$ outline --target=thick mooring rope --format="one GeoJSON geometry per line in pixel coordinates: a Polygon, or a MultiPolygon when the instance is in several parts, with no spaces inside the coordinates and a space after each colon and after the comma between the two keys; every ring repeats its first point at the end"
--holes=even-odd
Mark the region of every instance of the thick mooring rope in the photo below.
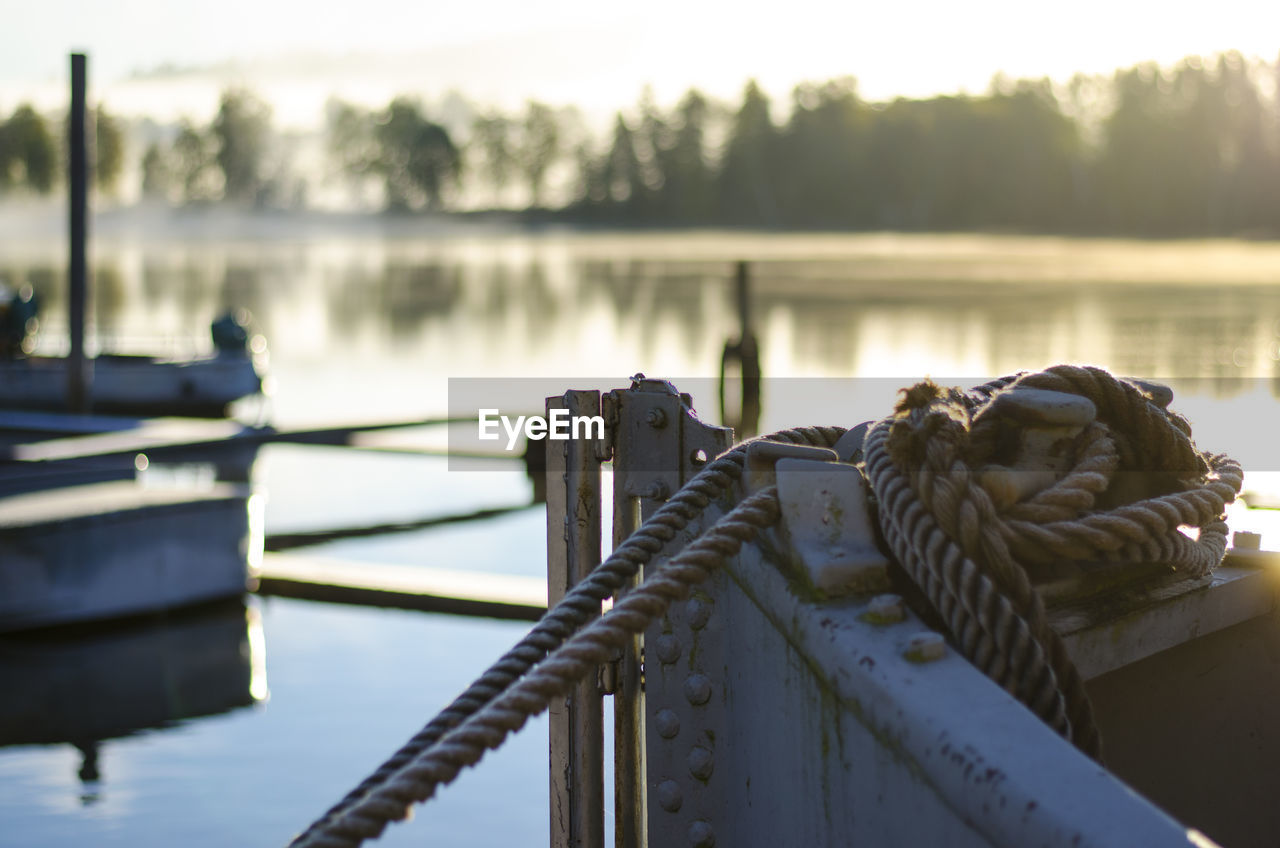
{"type": "MultiPolygon", "coordinates": [[[[349,812],[359,803],[366,812],[371,808],[364,800],[399,774],[411,763],[422,759],[449,732],[482,709],[556,649],[583,624],[598,618],[601,600],[612,596],[713,501],[725,493],[742,475],[746,445],[739,445],[705,467],[556,605],[520,641],[369,776],[291,842],[291,846],[359,846],[371,828],[349,812]]],[[[835,443],[846,430],[840,427],[808,427],[784,430],[767,436],[768,440],[827,447],[835,443]]],[[[386,814],[375,833],[380,833],[386,821],[403,819],[408,805],[389,808],[384,804],[377,812],[386,814]]]]}
{"type": "Polygon", "coordinates": [[[880,527],[895,557],[941,615],[959,649],[975,665],[1087,753],[1097,757],[1101,745],[1083,683],[1057,634],[1050,628],[1044,606],[1027,573],[1027,566],[1065,561],[1162,562],[1192,577],[1206,574],[1221,561],[1226,545],[1225,506],[1238,494],[1244,477],[1240,465],[1222,455],[1201,454],[1190,440],[1190,426],[1135,383],[1121,380],[1096,367],[1058,366],[1045,371],[1006,378],[964,393],[924,383],[906,391],[895,416],[872,425],[864,445],[865,469],[879,505],[880,527]],[[1095,406],[1098,418],[1075,438],[1073,467],[1057,480],[1027,499],[1011,502],[1000,491],[1001,470],[991,463],[1005,425],[994,411],[998,394],[1022,387],[1045,389],[1087,397],[1095,406]],[[1123,474],[1159,491],[1128,503],[1111,503],[1123,474]],[[1199,529],[1195,540],[1179,531],[1179,524],[1199,529]]]}

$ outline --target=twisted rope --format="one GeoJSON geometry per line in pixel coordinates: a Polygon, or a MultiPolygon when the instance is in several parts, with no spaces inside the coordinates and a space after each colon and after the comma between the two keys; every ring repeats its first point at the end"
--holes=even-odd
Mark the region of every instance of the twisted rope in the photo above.
{"type": "Polygon", "coordinates": [[[553,699],[567,695],[574,685],[666,611],[672,601],[685,598],[690,590],[723,564],[762,529],[778,521],[777,488],[769,487],[747,498],[689,546],[657,568],[639,587],[625,594],[607,615],[600,617],[564,643],[534,669],[445,734],[433,746],[412,758],[405,766],[295,843],[316,848],[351,848],[380,835],[389,821],[406,818],[411,805],[430,798],[437,789],[453,781],[464,767],[477,763],[487,752],[500,746],[509,734],[522,728],[528,719],[545,711],[553,699]]]}
{"type": "MultiPolygon", "coordinates": [[[[584,579],[574,586],[556,607],[548,612],[525,636],[388,759],[292,841],[291,846],[360,844],[358,842],[327,842],[337,820],[351,808],[437,744],[445,734],[479,711],[558,647],[583,624],[599,617],[600,601],[615,594],[644,565],[741,477],[747,444],[742,444],[710,463],[584,579]]],[[[783,430],[765,437],[769,440],[826,447],[835,443],[846,429],[838,427],[808,427],[783,430]]],[[[402,818],[403,808],[393,818],[402,818]]]]}
{"type": "Polygon", "coordinates": [[[970,661],[1087,753],[1098,757],[1100,742],[1083,683],[1062,642],[1049,625],[1042,600],[1032,584],[1026,567],[1065,561],[1162,562],[1192,577],[1207,574],[1221,561],[1226,545],[1225,507],[1240,490],[1244,472],[1226,456],[1200,453],[1191,441],[1187,420],[1162,408],[1143,388],[1094,367],[1063,366],[993,381],[964,394],[925,383],[908,390],[895,416],[872,425],[864,449],[866,473],[879,502],[882,533],[897,559],[944,619],[958,647],[970,661]],[[1098,418],[1075,438],[1073,467],[1039,492],[1012,502],[1001,482],[1012,471],[990,463],[1010,425],[994,411],[999,394],[1022,387],[1045,389],[1084,396],[1094,403],[1098,418]],[[1134,483],[1161,491],[1123,503],[1134,483]],[[1195,540],[1178,531],[1181,524],[1199,529],[1195,540]]]}

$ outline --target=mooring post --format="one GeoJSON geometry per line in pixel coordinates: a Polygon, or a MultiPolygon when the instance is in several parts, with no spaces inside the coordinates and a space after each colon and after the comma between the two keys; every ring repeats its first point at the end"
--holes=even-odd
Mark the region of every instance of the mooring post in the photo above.
{"type": "Polygon", "coordinates": [[[86,123],[86,55],[71,54],[71,98],[68,143],[69,227],[69,317],[70,347],[68,359],[67,407],[72,413],[86,413],[89,406],[89,377],[84,346],[87,286],[88,149],[86,123]]]}
{"type": "MultiPolygon", "coordinates": [[[[550,760],[550,843],[553,848],[603,848],[603,704],[598,678],[594,674],[576,685],[568,697],[552,700],[549,710],[550,760]]],[[[601,440],[588,437],[547,442],[546,457],[547,503],[548,607],[558,603],[576,583],[587,576],[601,561],[601,473],[603,446],[601,440]]],[[[567,409],[571,420],[601,415],[601,399],[599,391],[568,391],[561,397],[547,397],[546,406],[548,420],[553,409],[567,409]]]]}
{"type": "Polygon", "coordinates": [[[719,393],[721,419],[724,424],[734,428],[741,439],[749,438],[757,434],[761,409],[761,369],[758,343],[752,322],[749,268],[748,262],[739,261],[736,266],[735,280],[736,302],[740,331],[737,339],[726,343],[723,352],[720,372],[719,393]],[[737,410],[730,410],[728,384],[732,377],[729,369],[737,367],[740,405],[737,410]]]}

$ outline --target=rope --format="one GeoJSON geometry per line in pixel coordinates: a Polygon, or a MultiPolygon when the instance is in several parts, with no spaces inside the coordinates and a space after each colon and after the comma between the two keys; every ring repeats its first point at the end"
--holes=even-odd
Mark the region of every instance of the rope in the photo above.
{"type": "Polygon", "coordinates": [[[612,657],[613,653],[665,612],[672,601],[686,598],[691,587],[702,582],[762,529],[775,523],[779,516],[776,487],[769,487],[747,498],[689,546],[657,568],[639,587],[627,593],[610,611],[573,636],[533,670],[440,738],[437,744],[412,759],[402,769],[295,843],[320,848],[351,848],[380,835],[389,821],[406,818],[410,805],[430,798],[437,789],[453,781],[463,767],[476,764],[487,751],[497,749],[510,733],[520,730],[528,719],[545,711],[553,699],[566,695],[578,681],[612,657]]]}
{"type": "Polygon", "coordinates": [[[879,505],[881,530],[894,555],[942,617],[959,649],[971,662],[1088,754],[1099,757],[1100,741],[1082,679],[1048,622],[1042,599],[1033,587],[1027,568],[1064,561],[1161,562],[1192,577],[1207,574],[1221,561],[1226,545],[1225,507],[1240,490],[1244,475],[1239,465],[1225,456],[1201,453],[1193,446],[1187,420],[1162,408],[1141,388],[1097,368],[1065,365],[997,380],[964,393],[923,383],[907,390],[895,415],[872,426],[865,441],[865,470],[879,505]],[[998,395],[1021,387],[1045,389],[1084,396],[1094,403],[1098,417],[1074,439],[1072,467],[1045,488],[1024,499],[1011,498],[1002,483],[1012,471],[993,462],[1001,449],[1007,450],[1009,425],[996,410],[998,395]],[[1181,524],[1199,529],[1195,540],[1178,531],[1181,524]],[[1119,504],[1136,485],[1142,498],[1119,504]]]}
{"type": "MultiPolygon", "coordinates": [[[[351,808],[437,744],[445,734],[474,715],[557,648],[580,626],[599,617],[601,600],[612,596],[710,504],[725,493],[742,475],[747,444],[741,444],[706,466],[582,581],[575,585],[556,607],[548,612],[525,636],[387,760],[291,842],[291,846],[360,844],[356,842],[328,842],[338,820],[351,808]]],[[[765,437],[769,440],[818,446],[832,446],[846,430],[838,427],[808,427],[784,430],[765,437]]],[[[404,817],[402,808],[392,818],[404,817]]]]}

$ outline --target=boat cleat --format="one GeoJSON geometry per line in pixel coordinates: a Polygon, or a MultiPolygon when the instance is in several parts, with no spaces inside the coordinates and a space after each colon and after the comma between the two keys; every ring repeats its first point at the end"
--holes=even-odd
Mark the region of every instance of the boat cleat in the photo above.
{"type": "Polygon", "coordinates": [[[776,462],[775,470],[781,514],[780,532],[788,558],[815,589],[826,597],[882,592],[888,589],[888,560],[877,547],[869,513],[865,481],[856,467],[844,463],[784,457],[776,462]]]}

